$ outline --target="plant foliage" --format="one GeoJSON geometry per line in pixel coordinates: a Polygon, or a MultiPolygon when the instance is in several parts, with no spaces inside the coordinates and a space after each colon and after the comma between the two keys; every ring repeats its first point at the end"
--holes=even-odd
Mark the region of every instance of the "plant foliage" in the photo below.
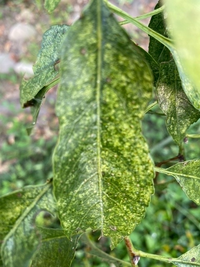
{"type": "MultiPolygon", "coordinates": [[[[31,79],[22,81],[20,91],[21,107],[32,107],[33,123],[28,129],[30,133],[37,119],[43,98],[51,87],[59,83],[56,110],[60,128],[59,136],[53,157],[53,178],[44,185],[26,187],[0,198],[0,220],[1,253],[0,266],[9,267],[71,266],[79,240],[88,247],[88,254],[116,266],[136,266],[141,256],[180,266],[200,266],[198,245],[177,258],[159,256],[136,250],[128,237],[141,221],[154,193],[153,178],[157,182],[158,172],[174,177],[188,197],[198,205],[200,204],[199,189],[200,177],[199,173],[200,165],[199,160],[187,160],[184,150],[184,140],[191,125],[199,119],[199,81],[193,73],[192,62],[196,60],[191,52],[194,41],[192,37],[188,46],[183,45],[190,28],[186,26],[186,33],[181,30],[180,22],[179,11],[174,12],[174,8],[180,4],[178,0],[166,2],[169,21],[164,19],[165,7],[159,2],[153,11],[138,18],[133,18],[123,11],[110,3],[102,0],[93,0],[84,10],[80,18],[72,26],[62,25],[54,25],[44,34],[41,49],[34,67],[34,75],[31,79]],[[177,145],[179,152],[173,159],[166,160],[156,165],[150,155],[147,143],[142,133],[141,122],[146,113],[154,112],[154,105],[158,105],[166,117],[166,125],[169,133],[177,145]],[[135,44],[113,16],[112,11],[126,20],[121,24],[132,23],[151,36],[148,53],[135,44]],[[97,231],[98,238],[109,238],[111,249],[115,248],[121,241],[125,241],[130,261],[123,261],[101,251],[91,240],[91,231],[97,231]],[[142,24],[139,20],[152,16],[149,27],[142,24]],[[166,25],[172,25],[176,18],[176,25],[170,29],[166,25]],[[189,62],[185,56],[184,50],[189,56],[189,62]],[[166,168],[160,168],[165,164],[171,164],[166,168]],[[157,102],[150,103],[153,98],[157,102]]],[[[46,0],[44,6],[51,13],[61,1],[55,0],[46,0]]],[[[184,4],[182,10],[190,8],[184,4]]],[[[194,30],[193,37],[198,33],[194,30]]]]}

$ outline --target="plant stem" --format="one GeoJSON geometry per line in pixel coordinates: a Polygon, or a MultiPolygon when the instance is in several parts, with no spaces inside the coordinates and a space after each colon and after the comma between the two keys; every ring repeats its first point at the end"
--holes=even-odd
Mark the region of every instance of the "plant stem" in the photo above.
{"type": "Polygon", "coordinates": [[[156,101],[152,103],[146,108],[145,113],[145,114],[149,111],[154,107],[157,105],[157,101],[156,101]]]}
{"type": "MultiPolygon", "coordinates": [[[[153,16],[154,15],[158,14],[162,12],[164,10],[165,6],[163,4],[163,6],[157,9],[145,14],[141,15],[137,17],[135,17],[135,20],[140,20],[148,18],[153,16]]],[[[122,21],[118,24],[123,25],[130,23],[128,20],[123,20],[125,21],[122,21]]]]}
{"type": "MultiPolygon", "coordinates": [[[[177,262],[181,267],[181,264],[186,266],[186,265],[190,266],[194,265],[195,266],[200,266],[200,263],[196,262],[192,262],[192,261],[175,258],[169,257],[165,257],[158,255],[148,253],[142,252],[144,251],[136,250],[133,246],[131,241],[127,236],[125,239],[126,246],[129,253],[129,255],[133,255],[133,257],[135,257],[137,256],[139,259],[140,257],[147,258],[164,262],[172,264],[176,264],[177,266],[177,262]]],[[[135,266],[137,265],[133,265],[131,266],[135,266]]]]}
{"type": "Polygon", "coordinates": [[[186,134],[186,138],[200,138],[200,134],[186,134]]]}
{"type": "Polygon", "coordinates": [[[170,39],[158,33],[140,22],[139,21],[139,20],[132,17],[125,12],[123,11],[119,8],[109,2],[107,2],[107,6],[115,13],[136,26],[143,31],[149,35],[153,37],[172,51],[173,51],[174,47],[173,41],[170,39]]]}
{"type": "Polygon", "coordinates": [[[135,266],[133,267],[137,266],[137,264],[140,259],[140,258],[134,250],[135,250],[129,237],[125,237],[124,239],[125,243],[127,249],[131,264],[131,266],[135,266]]]}

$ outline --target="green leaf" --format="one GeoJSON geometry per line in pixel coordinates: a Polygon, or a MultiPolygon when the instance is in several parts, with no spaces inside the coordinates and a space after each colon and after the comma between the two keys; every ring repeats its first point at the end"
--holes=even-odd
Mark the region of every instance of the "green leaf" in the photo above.
{"type": "Polygon", "coordinates": [[[166,7],[167,17],[170,28],[170,30],[175,42],[175,48],[177,52],[178,57],[180,58],[180,62],[182,66],[182,71],[186,73],[191,81],[190,83],[194,83],[194,86],[185,87],[185,91],[191,102],[195,108],[200,109],[200,83],[199,74],[200,70],[199,61],[198,55],[200,54],[200,36],[199,32],[200,18],[199,14],[200,12],[200,2],[197,0],[192,1],[170,0],[166,2],[166,7]]]}
{"type": "Polygon", "coordinates": [[[80,229],[84,230],[88,228],[101,229],[102,234],[112,238],[112,246],[116,245],[123,237],[129,235],[143,217],[153,191],[152,181],[154,174],[153,165],[148,153],[148,147],[142,135],[140,122],[152,93],[152,76],[148,66],[136,47],[130,40],[127,35],[110,13],[103,1],[93,1],[83,14],[80,20],[75,23],[69,30],[64,43],[61,61],[61,82],[59,90],[56,109],[60,122],[60,129],[59,140],[54,153],[54,191],[57,202],[58,212],[62,225],[70,237],[80,229]]]}
{"type": "MultiPolygon", "coordinates": [[[[33,115],[36,111],[36,114],[38,114],[43,97],[46,92],[56,84],[57,84],[59,80],[58,78],[59,72],[56,68],[56,64],[59,63],[60,57],[60,51],[62,42],[65,35],[69,27],[66,25],[54,25],[49,30],[44,33],[42,43],[42,47],[38,55],[36,62],[34,66],[34,77],[28,80],[23,80],[20,87],[20,100],[22,107],[26,107],[31,106],[33,109],[33,115]],[[41,89],[43,91],[40,93],[41,89]]],[[[37,120],[37,115],[33,118],[37,120]]]]}
{"type": "Polygon", "coordinates": [[[115,267],[125,266],[132,266],[130,262],[126,262],[122,260],[116,258],[106,253],[102,250],[97,247],[90,239],[86,234],[83,234],[81,237],[80,241],[87,245],[85,252],[89,255],[101,259],[101,261],[109,263],[109,266],[112,266],[113,263],[115,267]]]}
{"type": "Polygon", "coordinates": [[[79,237],[75,236],[70,240],[65,236],[65,232],[61,229],[39,228],[40,232],[42,236],[42,239],[41,244],[33,259],[31,266],[32,267],[45,267],[43,266],[53,267],[57,266],[62,267],[70,267],[74,257],[79,237]]]}
{"type": "Polygon", "coordinates": [[[6,196],[1,199],[1,209],[3,217],[3,223],[5,223],[5,230],[2,225],[4,235],[7,230],[8,230],[10,221],[10,227],[12,227],[7,235],[4,240],[1,249],[1,253],[3,262],[5,267],[9,267],[28,266],[31,258],[36,250],[40,242],[40,235],[34,222],[37,215],[40,210],[45,210],[51,213],[55,212],[55,205],[52,197],[51,188],[51,184],[47,184],[47,185],[35,187],[32,187],[32,192],[30,187],[12,194],[6,196]],[[2,207],[2,203],[5,203],[4,211],[2,207]],[[7,213],[8,217],[5,217],[7,213]],[[14,224],[14,222],[17,218],[17,220],[14,224]],[[36,196],[36,191],[38,193],[36,196]]]}
{"type": "MultiPolygon", "coordinates": [[[[172,60],[172,58],[169,49],[164,45],[156,39],[154,37],[150,36],[149,50],[149,54],[152,56],[159,66],[157,69],[150,61],[150,65],[154,75],[154,82],[155,86],[156,86],[159,76],[159,70],[160,64],[167,61],[172,60]]],[[[159,13],[159,14],[152,16],[151,21],[150,19],[149,27],[158,33],[167,38],[168,38],[168,36],[166,30],[165,24],[163,16],[163,13],[159,13]]],[[[156,6],[155,5],[155,10],[160,8],[161,6],[160,0],[156,6]]]]}
{"type": "Polygon", "coordinates": [[[160,77],[157,86],[157,97],[161,108],[167,117],[166,121],[166,125],[169,132],[177,144],[181,145],[182,142],[186,134],[187,129],[195,122],[200,118],[200,112],[194,108],[188,99],[182,88],[182,86],[177,69],[173,61],[167,63],[162,64],[160,70],[160,77]]]}
{"type": "Polygon", "coordinates": [[[175,178],[189,198],[193,201],[198,205],[200,205],[200,160],[191,160],[193,161],[188,161],[180,163],[178,163],[166,169],[156,168],[157,171],[175,177],[175,178]]]}
{"type": "Polygon", "coordinates": [[[173,264],[179,267],[199,267],[200,265],[200,245],[199,245],[197,246],[196,246],[191,249],[179,257],[178,260],[181,262],[175,261],[173,261],[173,264]]]}
{"type": "MultiPolygon", "coordinates": [[[[182,83],[175,63],[173,59],[169,50],[162,44],[156,40],[152,37],[150,37],[149,53],[151,54],[158,63],[159,67],[159,73],[153,64],[151,64],[155,79],[157,99],[160,106],[163,111],[167,116],[166,123],[167,128],[170,134],[173,138],[176,143],[180,145],[184,138],[187,130],[191,124],[197,121],[200,117],[200,112],[194,108],[188,99],[182,88],[182,83]]],[[[149,27],[150,27],[166,37],[168,36],[163,17],[162,13],[152,17],[149,27]]],[[[156,7],[156,8],[160,8],[160,1],[156,7]]]]}
{"type": "Polygon", "coordinates": [[[16,221],[24,212],[27,207],[31,205],[33,200],[46,188],[46,184],[42,186],[28,186],[21,189],[12,193],[6,195],[0,198],[0,212],[1,216],[0,225],[0,241],[2,242],[6,235],[10,232],[14,225],[16,221]]]}
{"type": "Polygon", "coordinates": [[[54,10],[58,5],[60,1],[61,0],[45,0],[44,6],[47,11],[50,12],[54,11],[54,10]]]}

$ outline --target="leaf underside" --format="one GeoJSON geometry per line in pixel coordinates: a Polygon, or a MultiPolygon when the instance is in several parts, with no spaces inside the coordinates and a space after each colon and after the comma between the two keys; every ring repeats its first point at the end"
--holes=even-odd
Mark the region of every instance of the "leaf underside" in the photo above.
{"type": "Polygon", "coordinates": [[[151,97],[152,89],[152,79],[150,70],[145,61],[127,35],[118,24],[102,1],[93,1],[80,18],[69,30],[64,43],[61,61],[61,81],[58,96],[56,109],[60,124],[59,140],[54,153],[54,191],[57,201],[59,218],[69,237],[81,229],[84,230],[88,228],[103,230],[101,234],[112,237],[112,246],[116,245],[124,236],[129,235],[144,215],[146,206],[148,206],[153,190],[152,180],[154,175],[152,162],[148,154],[148,147],[142,135],[140,122],[147,104],[151,97]]]}
{"type": "Polygon", "coordinates": [[[182,163],[178,163],[171,167],[166,169],[167,171],[171,172],[171,175],[175,177],[177,181],[180,185],[185,193],[186,193],[188,197],[198,205],[200,205],[200,160],[194,160],[190,161],[187,161],[182,163]]]}
{"type": "Polygon", "coordinates": [[[35,64],[33,68],[34,72],[34,76],[28,80],[23,80],[20,86],[20,98],[21,106],[25,108],[27,107],[31,107],[31,111],[33,118],[33,124],[28,127],[28,132],[30,133],[37,119],[42,101],[46,93],[50,89],[59,82],[59,72],[56,65],[60,62],[60,51],[62,42],[65,35],[69,27],[70,26],[64,25],[55,25],[45,32],[43,36],[42,45],[41,49],[39,53],[35,64]]]}
{"type": "MultiPolygon", "coordinates": [[[[170,52],[166,47],[156,40],[150,36],[149,54],[150,53],[158,63],[159,67],[159,74],[153,65],[152,67],[153,71],[155,80],[157,99],[160,106],[163,111],[167,116],[166,121],[166,125],[169,132],[172,137],[177,144],[181,145],[182,142],[185,136],[185,134],[190,125],[197,121],[200,117],[200,112],[194,108],[188,99],[182,87],[182,83],[175,63],[170,52]]],[[[167,37],[167,32],[164,21],[162,12],[157,15],[152,17],[149,27],[157,31],[161,34],[167,37]]],[[[160,8],[160,1],[156,7],[156,8],[160,8]]]]}

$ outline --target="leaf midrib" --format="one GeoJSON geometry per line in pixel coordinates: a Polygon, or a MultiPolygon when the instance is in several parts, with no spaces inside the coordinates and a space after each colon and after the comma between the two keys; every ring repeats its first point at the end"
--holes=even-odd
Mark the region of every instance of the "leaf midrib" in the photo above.
{"type": "Polygon", "coordinates": [[[98,53],[97,60],[97,72],[96,87],[97,91],[96,93],[97,113],[97,170],[98,176],[99,194],[100,200],[101,220],[101,229],[103,229],[103,212],[102,187],[103,187],[102,182],[101,161],[101,148],[100,150],[101,137],[100,130],[101,132],[100,117],[100,111],[101,113],[100,106],[101,89],[102,83],[101,85],[102,77],[102,70],[101,72],[102,66],[102,23],[101,10],[102,0],[96,0],[97,2],[97,49],[98,53]]]}

